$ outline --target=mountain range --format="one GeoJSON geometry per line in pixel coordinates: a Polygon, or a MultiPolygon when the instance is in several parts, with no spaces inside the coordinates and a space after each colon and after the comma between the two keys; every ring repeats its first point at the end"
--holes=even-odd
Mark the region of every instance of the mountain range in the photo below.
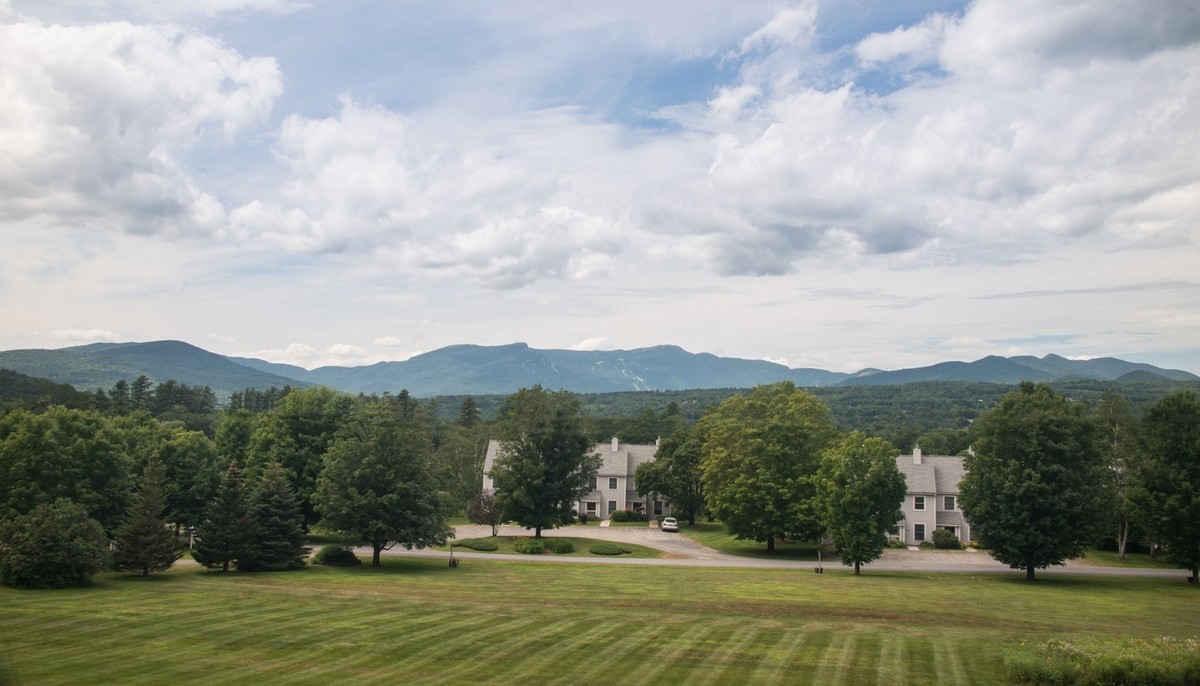
{"type": "Polygon", "coordinates": [[[1013,384],[1023,381],[1052,381],[1079,379],[1120,382],[1197,381],[1195,374],[1112,358],[1072,360],[1056,355],[1004,357],[990,356],[971,362],[946,362],[924,367],[891,371],[867,369],[851,374],[808,368],[793,368],[767,361],[720,357],[667,345],[632,350],[596,351],[539,350],[522,343],[496,346],[454,345],[398,361],[355,367],[325,366],[313,370],[255,359],[223,356],[177,340],[140,343],[98,343],[62,349],[31,349],[0,352],[0,368],[72,385],[80,389],[107,388],[120,379],[130,381],[143,374],[156,383],[170,379],[192,386],[209,386],[221,396],[248,388],[323,385],[351,393],[398,392],[404,388],[415,396],[508,394],[533,385],[582,393],[596,393],[637,390],[678,390],[712,388],[741,388],[787,380],[801,387],[901,384],[924,381],[968,381],[1013,384]]]}

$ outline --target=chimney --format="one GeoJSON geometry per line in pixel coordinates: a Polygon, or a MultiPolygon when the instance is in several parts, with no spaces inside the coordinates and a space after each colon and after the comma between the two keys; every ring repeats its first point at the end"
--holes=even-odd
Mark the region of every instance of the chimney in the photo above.
{"type": "Polygon", "coordinates": [[[920,446],[915,446],[913,450],[913,459],[914,465],[922,465],[922,452],[920,446]]]}
{"type": "Polygon", "coordinates": [[[618,452],[619,448],[619,442],[617,437],[612,437],[611,448],[612,452],[618,452]]]}

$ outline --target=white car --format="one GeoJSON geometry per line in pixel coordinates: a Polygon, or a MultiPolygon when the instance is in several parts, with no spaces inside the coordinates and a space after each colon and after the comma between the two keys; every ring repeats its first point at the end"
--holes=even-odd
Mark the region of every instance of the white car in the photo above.
{"type": "Polygon", "coordinates": [[[676,519],[672,517],[666,517],[661,521],[660,530],[666,532],[678,532],[678,523],[676,519]]]}

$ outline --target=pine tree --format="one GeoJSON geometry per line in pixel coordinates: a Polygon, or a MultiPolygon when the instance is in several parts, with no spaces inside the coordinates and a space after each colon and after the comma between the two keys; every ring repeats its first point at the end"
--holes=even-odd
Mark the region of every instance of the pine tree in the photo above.
{"type": "Polygon", "coordinates": [[[200,564],[209,568],[219,568],[223,571],[228,571],[230,563],[237,561],[243,556],[252,538],[252,526],[241,474],[236,464],[231,463],[220,484],[214,498],[210,503],[204,519],[198,530],[192,557],[200,564]]]}
{"type": "Polygon", "coordinates": [[[126,521],[115,531],[114,569],[122,571],[138,571],[144,576],[170,568],[182,553],[177,542],[174,531],[162,517],[165,509],[163,465],[155,456],[148,463],[142,475],[139,486],[127,514],[126,521]]]}
{"type": "Polygon", "coordinates": [[[243,556],[237,560],[237,569],[247,571],[277,571],[304,568],[308,549],[303,545],[304,535],[300,511],[283,467],[276,461],[271,461],[261,472],[250,508],[252,535],[251,541],[243,556]]]}

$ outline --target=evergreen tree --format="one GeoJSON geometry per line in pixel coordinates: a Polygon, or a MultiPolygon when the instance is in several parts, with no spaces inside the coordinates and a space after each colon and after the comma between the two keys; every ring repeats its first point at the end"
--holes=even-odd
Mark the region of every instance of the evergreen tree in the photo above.
{"type": "Polygon", "coordinates": [[[467,396],[460,405],[458,423],[462,427],[470,428],[479,424],[480,420],[480,411],[476,399],[472,396],[467,396]]]}
{"type": "Polygon", "coordinates": [[[209,568],[219,568],[223,571],[228,571],[229,565],[242,557],[252,539],[253,531],[241,475],[236,464],[230,464],[217,490],[215,497],[210,503],[205,517],[198,530],[192,555],[199,564],[209,568]]]}
{"type": "Polygon", "coordinates": [[[266,466],[259,477],[250,508],[252,535],[250,543],[242,557],[237,560],[237,569],[247,571],[277,571],[303,568],[308,550],[304,545],[304,534],[301,514],[284,469],[277,461],[271,461],[266,466]]]}
{"type": "Polygon", "coordinates": [[[162,517],[165,509],[164,486],[164,472],[161,462],[154,457],[146,466],[124,522],[115,532],[114,569],[122,571],[137,571],[143,576],[170,568],[181,554],[174,531],[162,517]]]}

